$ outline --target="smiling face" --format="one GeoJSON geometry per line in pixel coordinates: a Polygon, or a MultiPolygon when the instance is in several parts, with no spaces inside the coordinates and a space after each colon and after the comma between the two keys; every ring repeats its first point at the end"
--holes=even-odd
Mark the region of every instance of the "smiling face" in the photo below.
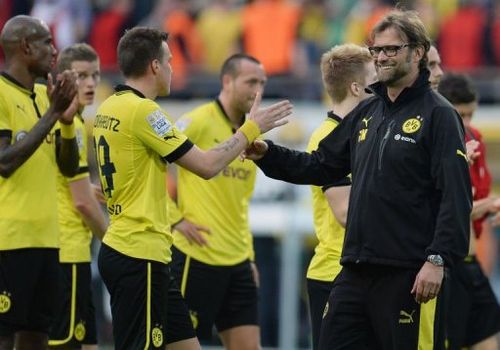
{"type": "Polygon", "coordinates": [[[78,98],[80,106],[86,106],[92,104],[94,100],[96,88],[100,80],[100,70],[99,61],[73,61],[71,64],[71,68],[77,72],[78,78],[78,98]]]}
{"type": "MultiPolygon", "coordinates": [[[[388,57],[383,50],[373,56],[375,67],[379,81],[389,87],[393,86],[397,86],[400,81],[411,73],[416,66],[412,59],[412,50],[408,45],[398,50],[393,57],[388,57]]],[[[401,46],[407,43],[402,39],[397,31],[392,26],[374,36],[373,45],[374,47],[397,46],[401,46]]]]}

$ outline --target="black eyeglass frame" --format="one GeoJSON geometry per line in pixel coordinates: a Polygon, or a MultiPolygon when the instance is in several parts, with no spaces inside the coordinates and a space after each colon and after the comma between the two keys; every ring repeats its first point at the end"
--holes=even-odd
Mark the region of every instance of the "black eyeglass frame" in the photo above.
{"type": "Polygon", "coordinates": [[[410,47],[412,45],[409,43],[403,43],[405,44],[397,45],[376,46],[372,46],[368,47],[368,49],[372,57],[378,57],[379,53],[383,51],[386,57],[393,57],[397,55],[402,49],[406,47],[410,47]]]}

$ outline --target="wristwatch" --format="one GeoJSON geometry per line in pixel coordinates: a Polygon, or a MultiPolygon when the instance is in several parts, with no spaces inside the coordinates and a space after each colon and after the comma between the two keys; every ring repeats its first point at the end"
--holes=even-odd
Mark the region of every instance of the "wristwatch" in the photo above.
{"type": "Polygon", "coordinates": [[[431,254],[433,255],[428,255],[426,261],[436,266],[443,267],[444,265],[444,261],[442,257],[440,255],[436,254],[431,254]]]}

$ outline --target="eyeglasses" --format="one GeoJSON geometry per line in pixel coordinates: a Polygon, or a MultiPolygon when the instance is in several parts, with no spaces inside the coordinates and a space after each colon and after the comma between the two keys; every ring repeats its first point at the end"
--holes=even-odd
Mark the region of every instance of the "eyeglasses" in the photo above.
{"type": "Polygon", "coordinates": [[[406,43],[405,44],[399,45],[374,46],[367,47],[372,57],[378,57],[378,56],[382,50],[383,51],[386,57],[393,57],[397,55],[399,51],[406,47],[410,47],[410,44],[406,43]]]}

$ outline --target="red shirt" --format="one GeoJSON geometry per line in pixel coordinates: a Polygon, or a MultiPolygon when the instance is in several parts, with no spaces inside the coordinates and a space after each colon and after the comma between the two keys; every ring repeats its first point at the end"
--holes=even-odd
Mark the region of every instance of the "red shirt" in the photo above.
{"type": "MultiPolygon", "coordinates": [[[[475,140],[479,142],[477,150],[480,154],[478,157],[470,167],[470,173],[472,185],[474,192],[473,200],[478,200],[486,197],[490,194],[492,178],[486,163],[486,150],[484,142],[482,140],[482,136],[478,130],[472,127],[468,127],[466,130],[465,141],[475,140]]],[[[487,216],[487,214],[482,217],[473,221],[473,227],[476,238],[479,238],[482,231],[482,225],[487,216]]]]}

